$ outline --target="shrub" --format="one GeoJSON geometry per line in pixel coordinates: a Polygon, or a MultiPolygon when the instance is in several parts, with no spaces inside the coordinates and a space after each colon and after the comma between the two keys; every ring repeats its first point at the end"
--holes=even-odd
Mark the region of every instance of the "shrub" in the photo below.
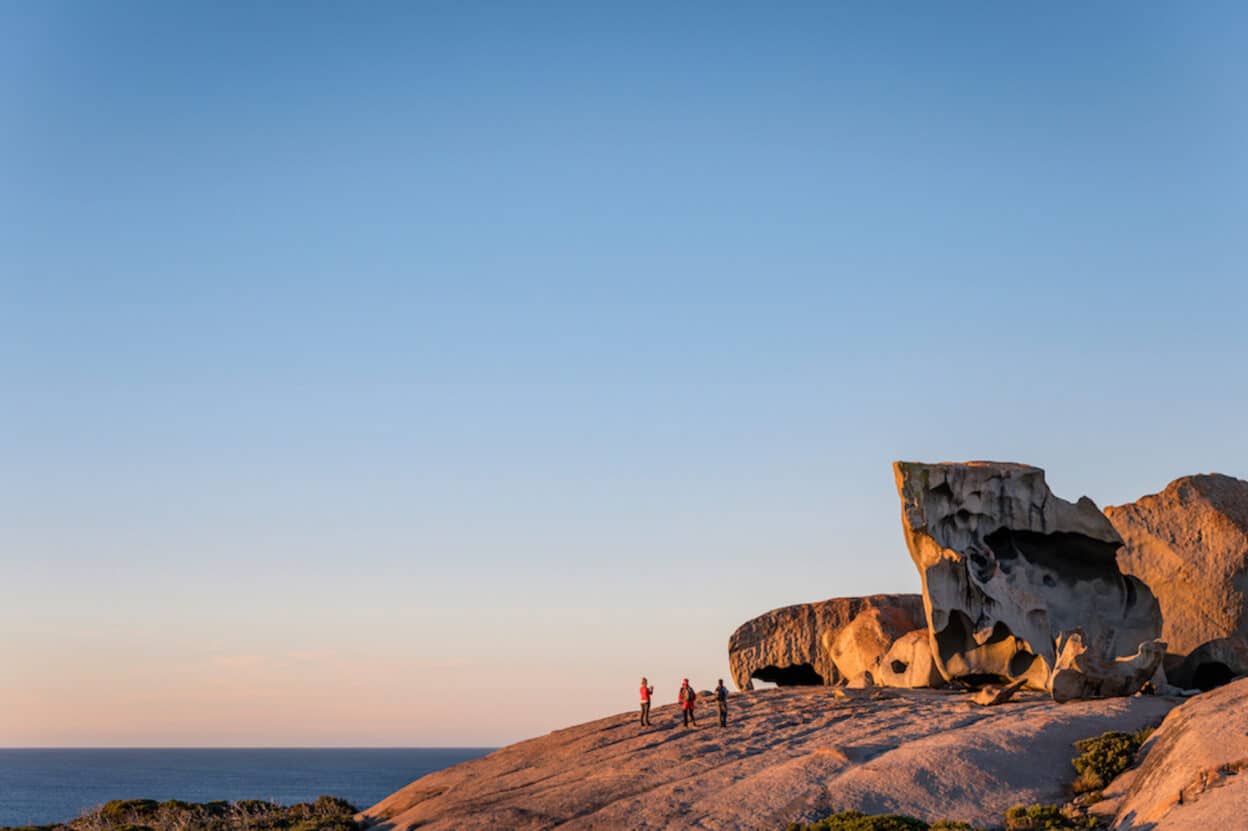
{"type": "Polygon", "coordinates": [[[105,803],[100,810],[101,816],[111,823],[118,823],[129,822],[132,818],[149,816],[156,811],[159,805],[155,800],[145,799],[133,799],[129,800],[115,800],[105,803]]]}
{"type": "Polygon", "coordinates": [[[796,824],[789,826],[790,830],[803,831],[928,831],[928,824],[912,817],[900,815],[867,815],[857,811],[844,811],[825,818],[813,824],[804,826],[796,824]]]}
{"type": "MultiPolygon", "coordinates": [[[[234,802],[189,803],[181,800],[156,801],[143,799],[111,801],[66,823],[42,826],[0,827],[0,831],[361,831],[362,826],[353,819],[357,809],[342,798],[322,796],[314,801],[287,806],[261,800],[241,800],[234,802]]],[[[879,826],[884,831],[892,831],[892,826],[879,826]]],[[[874,831],[875,826],[863,826],[868,831],[874,831]]]]}
{"type": "Polygon", "coordinates": [[[1082,752],[1072,762],[1078,776],[1073,786],[1076,794],[1102,790],[1116,777],[1132,765],[1137,751],[1153,730],[1148,728],[1134,733],[1108,732],[1098,737],[1075,742],[1075,747],[1082,752]]]}
{"type": "Polygon", "coordinates": [[[1016,805],[1007,811],[1005,817],[1005,831],[1080,831],[1080,829],[1094,829],[1098,826],[1094,817],[1075,819],[1063,814],[1056,805],[1037,804],[1029,806],[1016,805]]]}

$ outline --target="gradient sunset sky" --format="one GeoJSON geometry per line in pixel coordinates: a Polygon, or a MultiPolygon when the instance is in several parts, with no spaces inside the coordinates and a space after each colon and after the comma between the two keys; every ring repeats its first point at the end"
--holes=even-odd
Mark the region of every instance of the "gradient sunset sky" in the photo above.
{"type": "Polygon", "coordinates": [[[891,460],[1010,459],[1044,466],[1058,495],[1121,504],[1188,473],[1218,471],[1248,479],[1248,7],[1240,3],[383,3],[24,2],[0,4],[0,746],[494,745],[632,707],[642,673],[670,700],[684,675],[704,688],[727,676],[726,639],[738,624],[773,607],[838,595],[919,590],[900,530],[891,460]]]}

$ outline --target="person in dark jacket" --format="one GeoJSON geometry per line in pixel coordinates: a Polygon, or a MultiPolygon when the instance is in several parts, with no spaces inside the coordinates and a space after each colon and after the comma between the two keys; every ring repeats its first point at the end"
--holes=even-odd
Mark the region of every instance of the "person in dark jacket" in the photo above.
{"type": "Polygon", "coordinates": [[[696,720],[694,716],[694,708],[696,700],[696,693],[689,683],[688,678],[682,680],[682,685],[678,694],[678,701],[680,705],[682,713],[684,726],[689,727],[691,723],[696,728],[696,720]]]}
{"type": "Polygon", "coordinates": [[[715,698],[717,703],[720,727],[727,727],[727,704],[728,692],[722,679],[718,679],[718,684],[715,690],[715,698]]]}

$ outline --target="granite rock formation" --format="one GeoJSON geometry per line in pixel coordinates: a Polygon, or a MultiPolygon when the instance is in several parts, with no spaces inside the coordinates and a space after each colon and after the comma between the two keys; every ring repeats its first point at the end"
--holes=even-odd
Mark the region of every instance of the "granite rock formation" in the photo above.
{"type": "Polygon", "coordinates": [[[1053,691],[1056,677],[1061,698],[1129,694],[1152,677],[1165,651],[1152,643],[1161,633],[1159,604],[1143,581],[1121,573],[1115,558],[1122,541],[1107,519],[1086,496],[1072,504],[1052,495],[1039,468],[1013,463],[983,462],[927,464],[898,461],[894,466],[906,542],[921,577],[935,663],[944,678],[973,681],[1026,678],[1028,688],[1053,691]],[[1059,646],[1064,660],[1059,668],[1059,646]]]}
{"type": "Polygon", "coordinates": [[[1186,656],[1208,641],[1225,638],[1248,638],[1248,506],[1248,482],[1220,474],[1188,476],[1173,481],[1160,493],[1146,496],[1130,504],[1105,508],[1105,514],[1125,543],[1117,558],[1122,572],[1138,577],[1148,585],[1159,601],[1163,619],[1162,638],[1173,655],[1186,656]]]}
{"type": "Polygon", "coordinates": [[[900,635],[926,626],[921,596],[917,595],[875,595],[866,597],[837,598],[776,609],[743,623],[731,636],[729,642],[729,663],[734,682],[740,690],[753,689],[752,678],[783,686],[836,684],[862,681],[866,672],[875,673],[876,666],[900,635]]]}

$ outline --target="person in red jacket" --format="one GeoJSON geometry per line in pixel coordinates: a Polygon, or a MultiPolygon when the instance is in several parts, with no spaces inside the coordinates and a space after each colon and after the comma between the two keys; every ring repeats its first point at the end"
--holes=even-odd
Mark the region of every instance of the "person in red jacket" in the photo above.
{"type": "Polygon", "coordinates": [[[654,692],[654,687],[649,685],[646,678],[642,676],[640,688],[640,725],[645,726],[650,726],[650,711],[651,699],[654,692]]]}
{"type": "Polygon", "coordinates": [[[691,723],[696,728],[696,720],[694,716],[694,708],[696,700],[696,693],[689,683],[688,678],[682,680],[682,685],[678,694],[678,701],[681,707],[684,727],[688,727],[691,723]]]}

